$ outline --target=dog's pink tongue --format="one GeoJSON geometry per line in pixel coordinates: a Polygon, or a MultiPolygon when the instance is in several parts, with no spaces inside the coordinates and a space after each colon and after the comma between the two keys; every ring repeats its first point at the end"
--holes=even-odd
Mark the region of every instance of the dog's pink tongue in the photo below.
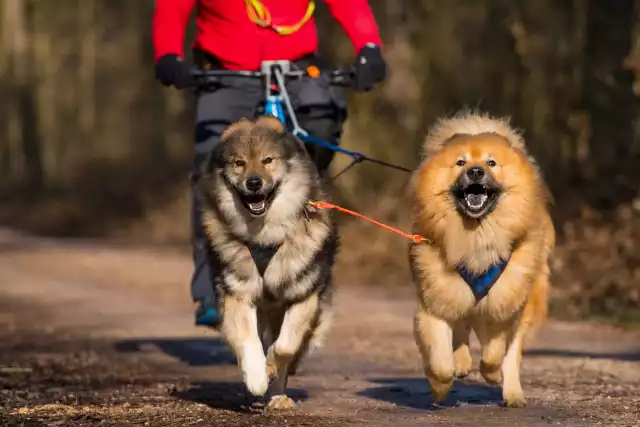
{"type": "Polygon", "coordinates": [[[466,197],[467,204],[471,207],[481,207],[486,199],[486,195],[484,194],[468,194],[466,197]]]}

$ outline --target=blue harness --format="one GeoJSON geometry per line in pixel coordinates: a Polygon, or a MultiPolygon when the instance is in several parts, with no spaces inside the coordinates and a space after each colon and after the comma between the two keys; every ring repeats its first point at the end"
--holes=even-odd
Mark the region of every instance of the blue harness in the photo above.
{"type": "Polygon", "coordinates": [[[508,263],[509,259],[501,260],[492,266],[485,272],[479,275],[471,272],[463,265],[458,265],[457,270],[460,275],[470,287],[477,301],[481,300],[487,294],[503,273],[508,263]]]}

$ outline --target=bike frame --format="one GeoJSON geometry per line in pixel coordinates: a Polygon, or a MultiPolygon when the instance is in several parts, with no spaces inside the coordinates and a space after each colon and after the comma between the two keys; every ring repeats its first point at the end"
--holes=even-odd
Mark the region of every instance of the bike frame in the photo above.
{"type": "Polygon", "coordinates": [[[355,74],[353,68],[337,68],[330,70],[325,70],[322,75],[317,68],[312,67],[302,70],[295,67],[290,61],[279,60],[277,61],[262,61],[260,71],[237,71],[231,70],[193,71],[192,75],[197,79],[201,79],[210,85],[221,84],[221,77],[243,77],[264,79],[265,95],[265,107],[264,114],[276,117],[285,127],[289,131],[304,143],[311,143],[332,151],[344,154],[352,158],[352,162],[340,172],[331,179],[335,179],[355,165],[365,160],[379,165],[410,173],[410,169],[384,161],[372,158],[362,153],[349,150],[324,140],[313,135],[301,127],[291,103],[285,83],[285,78],[328,78],[328,83],[332,85],[351,87],[355,74]]]}

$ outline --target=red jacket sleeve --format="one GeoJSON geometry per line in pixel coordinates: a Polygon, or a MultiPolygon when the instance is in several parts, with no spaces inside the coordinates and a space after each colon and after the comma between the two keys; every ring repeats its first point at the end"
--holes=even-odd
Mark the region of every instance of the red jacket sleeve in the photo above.
{"type": "MultiPolygon", "coordinates": [[[[331,14],[341,26],[351,41],[356,52],[361,48],[368,43],[372,43],[381,45],[381,41],[378,27],[373,14],[367,0],[324,0],[331,14]]],[[[403,1],[401,0],[388,0],[391,1],[403,1]]]]}
{"type": "Polygon", "coordinates": [[[195,6],[197,0],[156,0],[152,20],[152,36],[154,51],[154,60],[156,61],[162,56],[166,54],[176,54],[184,58],[184,48],[183,46],[186,28],[190,14],[195,6]]]}

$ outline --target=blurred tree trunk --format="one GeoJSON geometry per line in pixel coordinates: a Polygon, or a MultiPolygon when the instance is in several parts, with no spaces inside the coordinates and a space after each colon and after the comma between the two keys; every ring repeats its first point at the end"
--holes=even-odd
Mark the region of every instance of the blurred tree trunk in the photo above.
{"type": "Polygon", "coordinates": [[[0,91],[0,119],[0,176],[4,183],[11,179],[13,174],[12,141],[10,129],[11,113],[9,106],[11,104],[12,94],[9,78],[11,65],[11,26],[9,23],[8,3],[6,1],[0,11],[0,91]]]}
{"type": "Polygon", "coordinates": [[[633,92],[634,77],[633,72],[624,68],[624,63],[631,50],[631,42],[635,17],[634,0],[618,0],[614,2],[603,0],[589,0],[588,11],[585,72],[586,76],[584,90],[586,107],[589,112],[591,123],[591,131],[589,148],[592,161],[596,166],[590,173],[621,172],[622,166],[633,158],[628,155],[634,139],[633,123],[638,111],[638,102],[633,92]]]}
{"type": "Polygon", "coordinates": [[[95,125],[95,83],[96,61],[96,46],[95,13],[96,5],[94,0],[78,0],[78,8],[77,12],[78,26],[79,33],[82,38],[81,44],[80,67],[79,74],[80,82],[80,95],[82,98],[82,108],[78,109],[79,116],[78,120],[82,138],[88,141],[95,125]]]}
{"type": "Polygon", "coordinates": [[[29,44],[29,3],[25,0],[5,0],[5,24],[10,26],[9,34],[11,38],[13,79],[18,109],[18,115],[12,118],[10,125],[18,134],[12,134],[12,138],[17,138],[20,142],[26,175],[26,182],[32,191],[39,191],[44,183],[44,172],[43,168],[36,110],[35,106],[34,91],[33,66],[31,59],[31,50],[29,44]]]}
{"type": "Polygon", "coordinates": [[[21,133],[21,118],[18,108],[8,108],[9,105],[15,106],[17,101],[20,87],[19,82],[21,75],[20,63],[19,58],[24,56],[26,49],[26,36],[24,26],[24,6],[20,0],[5,0],[3,10],[3,44],[5,55],[5,96],[2,104],[7,106],[5,111],[6,145],[3,146],[3,165],[14,177],[20,173],[20,146],[22,138],[21,133]]]}

